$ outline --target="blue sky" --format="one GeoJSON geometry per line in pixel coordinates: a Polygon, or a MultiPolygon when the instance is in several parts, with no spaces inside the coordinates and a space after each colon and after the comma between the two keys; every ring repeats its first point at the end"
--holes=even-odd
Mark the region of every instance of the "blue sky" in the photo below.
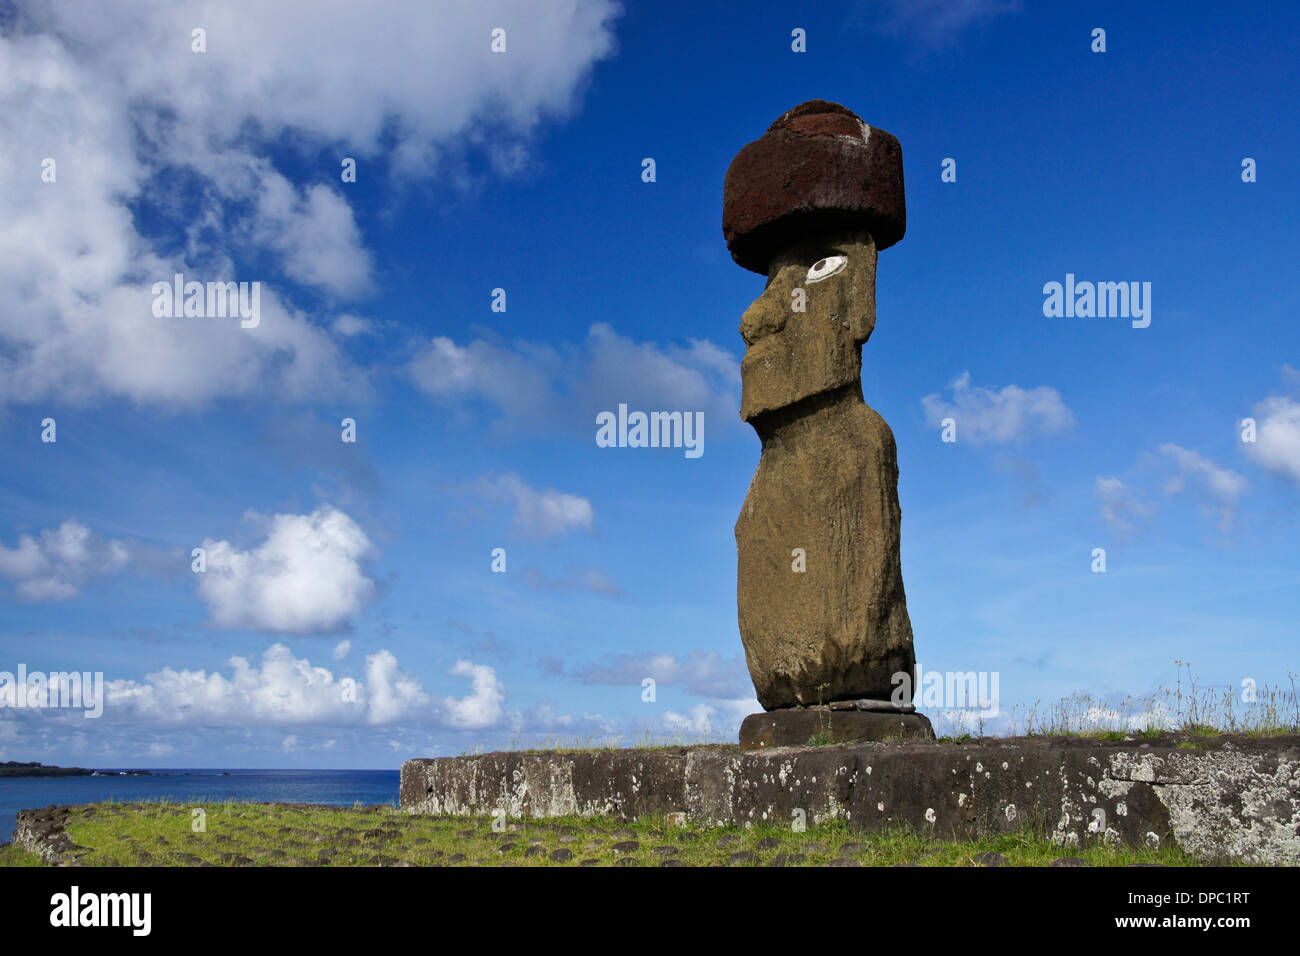
{"type": "Polygon", "coordinates": [[[758,439],[739,419],[739,318],[764,281],[731,263],[720,230],[722,179],[731,158],[785,110],[812,97],[841,102],[903,143],[908,235],[879,257],[876,330],[863,352],[863,395],[891,423],[899,447],[904,576],[918,659],[926,669],[998,672],[1001,711],[1082,692],[1113,702],[1174,682],[1176,660],[1190,661],[1203,687],[1285,683],[1296,668],[1300,509],[1300,336],[1296,331],[1297,10],[1288,6],[1185,4],[1176,16],[1110,3],[1061,10],[975,2],[781,4],[656,6],[580,0],[572,4],[277,5],[228,11],[219,3],[0,6],[0,567],[0,671],[102,671],[110,689],[104,715],[0,708],[0,758],[97,765],[392,767],[408,757],[616,735],[725,735],[756,709],[736,626],[734,522],[758,459],[758,439]],[[704,412],[706,452],[596,447],[594,414],[618,407],[704,412]],[[151,314],[153,282],[259,281],[260,323],[151,314]],[[1151,282],[1151,320],[1045,317],[1043,285],[1081,280],[1151,282]],[[939,421],[957,419],[958,441],[941,442],[939,421]],[[192,548],[205,547],[209,571],[191,572],[192,548]],[[357,160],[357,182],[341,181],[342,158],[357,160]],[[506,29],[506,53],[490,51],[493,28],[506,29]],[[357,442],[340,441],[342,419],[356,420],[357,442]],[[793,28],[807,30],[807,52],[791,51],[793,28]],[[42,419],[56,420],[57,442],[42,442],[42,419]],[[1093,548],[1106,549],[1106,573],[1092,572],[1093,548]],[[1249,415],[1259,440],[1240,440],[1249,415]]]}

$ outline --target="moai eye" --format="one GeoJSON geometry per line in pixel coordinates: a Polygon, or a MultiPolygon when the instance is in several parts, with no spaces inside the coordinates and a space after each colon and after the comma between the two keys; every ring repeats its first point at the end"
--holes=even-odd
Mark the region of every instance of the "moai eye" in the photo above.
{"type": "Polygon", "coordinates": [[[819,260],[809,269],[805,282],[814,283],[830,277],[842,271],[847,263],[847,257],[840,255],[823,258],[819,260]]]}

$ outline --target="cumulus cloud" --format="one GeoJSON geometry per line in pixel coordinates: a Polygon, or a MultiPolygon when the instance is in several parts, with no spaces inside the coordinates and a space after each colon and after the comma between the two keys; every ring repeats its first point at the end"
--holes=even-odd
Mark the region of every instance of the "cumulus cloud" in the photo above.
{"type": "Polygon", "coordinates": [[[452,727],[464,729],[482,729],[500,724],[504,716],[505,687],[492,668],[485,665],[476,665],[467,660],[457,660],[451,674],[469,677],[471,681],[471,693],[461,698],[450,697],[444,698],[443,705],[446,723],[452,727]]]}
{"type": "Polygon", "coordinates": [[[278,514],[271,520],[267,539],[253,550],[240,550],[228,542],[205,539],[206,573],[197,575],[199,594],[207,605],[217,627],[258,629],[285,634],[326,633],[341,630],[375,591],[374,582],[366,575],[363,564],[375,549],[362,529],[346,514],[325,504],[308,515],[278,514]]]}
{"type": "Polygon", "coordinates": [[[68,519],[56,528],[43,530],[38,536],[22,534],[13,549],[0,544],[0,576],[15,581],[15,592],[20,598],[30,601],[46,601],[66,599],[75,596],[91,578],[112,573],[122,568],[130,560],[130,549],[121,541],[103,539],[75,519],[68,519]]]}
{"type": "Polygon", "coordinates": [[[1114,531],[1124,533],[1133,531],[1137,526],[1151,517],[1155,511],[1154,507],[1143,498],[1140,493],[1117,478],[1098,476],[1094,482],[1093,495],[1100,501],[1101,515],[1107,527],[1114,531]]]}
{"type": "Polygon", "coordinates": [[[1172,443],[1166,443],[1160,446],[1160,452],[1176,464],[1179,472],[1164,483],[1164,490],[1167,495],[1174,496],[1182,493],[1190,485],[1198,491],[1202,497],[1219,516],[1218,527],[1224,532],[1231,530],[1236,514],[1239,496],[1247,489],[1246,479],[1231,469],[1222,467],[1195,451],[1186,449],[1172,443]]]}
{"type": "Polygon", "coordinates": [[[562,3],[433,4],[412,0],[375,8],[339,0],[301,0],[232,6],[208,0],[164,4],[135,0],[104,4],[18,0],[3,19],[0,64],[0,179],[12,185],[0,197],[0,402],[121,396],[137,402],[184,406],[271,390],[294,398],[330,393],[364,379],[340,350],[338,337],[356,333],[352,322],[330,331],[290,302],[298,285],[329,300],[363,296],[373,285],[373,262],[337,171],[341,156],[357,158],[362,175],[465,182],[526,169],[529,144],[541,122],[570,114],[593,63],[613,53],[611,0],[562,3]],[[154,318],[151,285],[180,272],[197,281],[263,281],[259,328],[241,330],[236,323],[154,318]],[[509,31],[509,55],[489,52],[490,31],[500,25],[509,31]],[[294,182],[284,170],[302,165],[328,172],[294,182]],[[191,52],[191,29],[206,29],[206,53],[191,52]],[[279,275],[249,275],[246,263],[274,265],[279,275]],[[281,170],[270,157],[274,149],[297,153],[281,170]],[[47,158],[55,162],[54,182],[41,181],[47,158]],[[472,172],[480,155],[492,172],[472,172]]]}
{"type": "MultiPolygon", "coordinates": [[[[435,700],[413,676],[403,671],[394,655],[385,649],[366,657],[363,677],[346,677],[293,655],[287,646],[277,643],[264,650],[259,665],[239,655],[229,660],[230,674],[165,667],[140,680],[116,680],[106,683],[106,714],[113,722],[214,727],[238,727],[385,726],[419,722],[453,730],[489,728],[500,724],[505,716],[506,688],[491,667],[460,659],[448,674],[469,679],[469,693],[435,700]]],[[[286,739],[298,743],[296,734],[286,739]]]]}
{"type": "Polygon", "coordinates": [[[740,723],[747,715],[763,711],[757,700],[752,695],[748,697],[692,705],[684,714],[669,709],[664,713],[663,723],[668,730],[701,738],[718,738],[730,741],[738,732],[740,723]]]}
{"type": "Polygon", "coordinates": [[[972,386],[970,372],[964,372],[950,383],[952,398],[950,402],[937,393],[924,396],[922,402],[930,426],[939,427],[945,418],[952,418],[956,423],[956,438],[959,443],[967,442],[973,445],[1010,443],[1053,434],[1074,426],[1074,416],[1055,389],[1043,385],[1029,390],[1011,384],[999,390],[982,386],[972,386]]]}
{"type": "Polygon", "coordinates": [[[1300,485],[1300,402],[1284,396],[1272,396],[1253,406],[1253,416],[1256,420],[1256,442],[1244,444],[1245,454],[1256,464],[1300,485]]]}
{"type": "Polygon", "coordinates": [[[571,530],[582,529],[591,532],[594,526],[594,510],[589,499],[552,489],[539,491],[524,483],[517,474],[508,473],[497,476],[490,476],[479,482],[479,489],[484,496],[492,500],[512,503],[514,507],[513,527],[516,532],[528,537],[539,538],[566,533],[571,530]]]}
{"type": "Polygon", "coordinates": [[[368,722],[382,724],[396,721],[409,714],[415,714],[428,700],[418,681],[402,672],[395,656],[385,649],[366,657],[366,688],[369,705],[368,722]]]}
{"type": "Polygon", "coordinates": [[[477,404],[497,414],[502,427],[544,424],[595,430],[595,415],[624,403],[634,410],[703,411],[711,427],[730,428],[739,422],[739,360],[734,354],[707,340],[691,340],[685,345],[639,342],[619,334],[607,323],[594,323],[582,345],[561,350],[547,344],[522,341],[510,344],[479,338],[460,346],[448,337],[437,337],[419,349],[408,369],[414,382],[434,400],[463,406],[477,404]]]}

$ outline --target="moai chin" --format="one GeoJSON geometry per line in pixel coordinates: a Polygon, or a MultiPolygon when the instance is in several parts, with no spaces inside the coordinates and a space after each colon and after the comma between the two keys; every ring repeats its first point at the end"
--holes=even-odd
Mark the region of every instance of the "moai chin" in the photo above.
{"type": "Polygon", "coordinates": [[[901,149],[897,139],[838,104],[814,99],[783,114],[761,138],[743,148],[726,171],[722,230],[735,263],[768,277],[764,293],[745,310],[739,330],[748,348],[742,362],[742,416],[762,439],[762,456],[737,523],[739,629],[758,700],[769,714],[750,716],[741,730],[742,745],[749,747],[806,743],[816,733],[836,740],[933,737],[928,720],[914,713],[909,698],[916,660],[901,574],[897,455],[892,430],[862,399],[861,348],[874,330],[876,253],[901,239],[906,228],[901,149]]]}

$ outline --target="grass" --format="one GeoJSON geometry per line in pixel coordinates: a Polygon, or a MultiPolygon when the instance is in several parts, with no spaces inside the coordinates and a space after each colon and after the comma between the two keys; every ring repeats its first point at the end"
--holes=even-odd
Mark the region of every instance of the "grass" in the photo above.
{"type": "Polygon", "coordinates": [[[0,867],[33,867],[46,865],[37,855],[26,852],[11,844],[0,845],[0,867]]]}
{"type": "MultiPolygon", "coordinates": [[[[1300,697],[1297,693],[1295,674],[1288,670],[1289,686],[1203,687],[1187,661],[1175,660],[1176,678],[1173,688],[1160,687],[1147,696],[1128,696],[1118,703],[1089,694],[1077,694],[1045,705],[1040,701],[1013,710],[1003,736],[1077,736],[1119,741],[1134,736],[1151,739],[1172,732],[1201,738],[1227,733],[1258,737],[1300,733],[1300,697]]],[[[940,742],[958,742],[985,735],[985,723],[977,711],[939,711],[930,715],[940,742]]]]}
{"type": "MultiPolygon", "coordinates": [[[[1045,866],[1064,856],[1080,857],[1093,867],[1144,864],[1195,866],[1197,861],[1173,847],[1154,849],[1100,844],[1065,849],[1027,831],[964,842],[946,842],[903,831],[879,835],[852,834],[841,820],[808,827],[804,833],[769,825],[707,828],[652,818],[630,823],[609,819],[568,817],[542,821],[511,821],[502,832],[494,831],[492,818],[455,818],[408,815],[394,808],[346,808],[239,803],[179,804],[174,803],[95,804],[74,809],[65,828],[75,843],[91,849],[80,861],[85,866],[239,866],[398,866],[554,866],[771,865],[775,857],[790,857],[788,865],[818,866],[843,857],[864,865],[983,866],[981,854],[1000,854],[1012,866],[1045,866]],[[203,809],[205,831],[193,832],[193,810],[203,809]]],[[[0,847],[0,866],[44,865],[38,857],[12,846],[0,847]]]]}

